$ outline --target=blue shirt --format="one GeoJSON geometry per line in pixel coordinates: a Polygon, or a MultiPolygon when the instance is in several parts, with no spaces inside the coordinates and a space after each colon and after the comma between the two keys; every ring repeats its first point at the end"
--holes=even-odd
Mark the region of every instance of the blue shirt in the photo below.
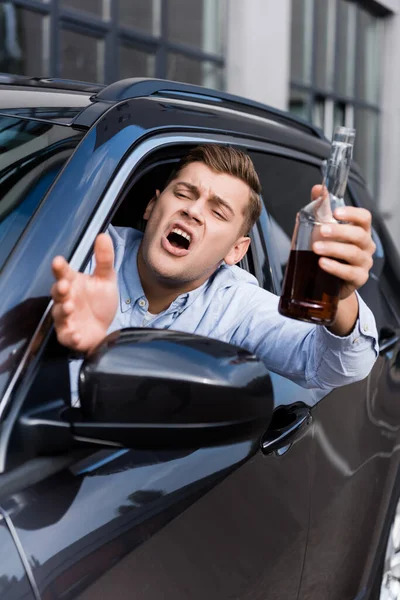
{"type": "MultiPolygon", "coordinates": [[[[153,316],[148,315],[148,302],[142,287],[137,266],[137,255],[143,234],[134,229],[122,227],[115,228],[111,226],[108,231],[112,239],[115,252],[115,268],[117,273],[119,290],[119,307],[108,332],[129,327],[142,327],[170,329],[207,336],[245,348],[262,359],[268,369],[290,379],[303,387],[326,390],[360,380],[368,375],[378,355],[377,331],[374,316],[359,295],[359,317],[351,334],[345,337],[336,336],[323,327],[288,319],[279,314],[277,309],[279,298],[259,286],[257,279],[246,271],[236,266],[221,265],[213,275],[200,287],[177,297],[165,311],[153,316]]],[[[95,259],[91,259],[86,272],[93,272],[95,259]]]]}

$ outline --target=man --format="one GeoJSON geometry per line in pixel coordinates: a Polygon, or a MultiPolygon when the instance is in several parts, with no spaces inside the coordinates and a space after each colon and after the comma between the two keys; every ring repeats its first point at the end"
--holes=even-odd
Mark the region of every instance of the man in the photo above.
{"type": "MultiPolygon", "coordinates": [[[[236,149],[205,144],[193,149],[183,160],[163,191],[158,191],[145,210],[146,229],[144,235],[132,229],[110,227],[109,234],[101,234],[96,239],[94,257],[85,274],[75,272],[62,257],[56,257],[52,264],[56,282],[52,288],[54,321],[59,342],[80,352],[91,352],[110,331],[127,327],[148,327],[172,329],[204,335],[244,347],[259,356],[269,369],[287,377],[305,387],[327,389],[362,379],[370,372],[378,352],[376,327],[373,315],[355,291],[367,281],[375,246],[371,236],[371,215],[364,209],[347,207],[334,215],[350,224],[332,224],[321,227],[322,241],[315,242],[313,250],[321,256],[320,265],[326,272],[339,276],[343,281],[336,322],[329,329],[287,319],[277,312],[278,297],[259,287],[255,278],[235,265],[244,257],[250,244],[248,233],[261,213],[260,183],[250,158],[236,149]]],[[[314,186],[312,193],[315,198],[321,193],[321,186],[314,186]]]]}

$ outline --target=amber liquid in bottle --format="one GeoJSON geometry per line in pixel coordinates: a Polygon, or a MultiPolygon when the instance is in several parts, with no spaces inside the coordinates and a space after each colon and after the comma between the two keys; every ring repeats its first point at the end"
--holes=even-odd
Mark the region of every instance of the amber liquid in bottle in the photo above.
{"type": "Polygon", "coordinates": [[[340,206],[344,206],[344,195],[350,167],[355,134],[354,130],[338,126],[335,131],[332,143],[330,155],[326,163],[321,197],[304,207],[297,215],[296,224],[292,240],[292,246],[286,270],[283,287],[278,309],[281,314],[288,317],[327,326],[332,325],[335,319],[340,298],[341,280],[337,277],[327,273],[319,265],[320,256],[313,252],[312,247],[314,241],[321,239],[320,226],[325,223],[337,223],[333,216],[334,210],[340,206]]]}
{"type": "Polygon", "coordinates": [[[329,274],[320,268],[318,264],[319,257],[311,250],[292,250],[289,257],[283,291],[279,307],[279,312],[289,317],[319,324],[329,325],[333,323],[338,305],[341,282],[339,278],[329,274]]]}

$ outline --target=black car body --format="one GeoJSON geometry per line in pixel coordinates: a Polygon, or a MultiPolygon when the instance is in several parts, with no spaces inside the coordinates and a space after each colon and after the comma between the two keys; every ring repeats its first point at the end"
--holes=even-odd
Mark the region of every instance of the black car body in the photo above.
{"type": "MultiPolygon", "coordinates": [[[[82,409],[70,408],[69,361],[76,358],[56,342],[50,315],[51,260],[60,253],[77,269],[86,267],[96,235],[111,223],[140,228],[143,208],[187,149],[204,141],[241,147],[252,156],[263,185],[264,212],[251,233],[252,245],[243,267],[251,271],[265,288],[279,294],[296,213],[308,200],[311,187],[321,179],[321,164],[330,146],[319,130],[284,113],[241,98],[185,84],[153,80],[127,80],[103,87],[58,80],[11,79],[0,85],[0,292],[0,599],[134,598],[139,600],[310,599],[344,600],[379,599],[387,543],[399,496],[400,393],[400,260],[379,216],[374,214],[374,237],[377,247],[372,275],[360,293],[374,312],[380,335],[380,355],[368,379],[327,392],[310,391],[266,370],[249,354],[211,340],[153,331],[153,337],[129,330],[113,337],[84,368],[89,400],[97,383],[112,373],[117,408],[98,416],[82,401],[82,409]],[[117,400],[139,387],[144,398],[156,401],[142,411],[117,400]],[[162,361],[168,351],[178,374],[170,379],[162,361]],[[121,373],[118,352],[129,358],[132,369],[121,373]],[[260,405],[260,383],[265,397],[260,405]]],[[[373,210],[373,203],[357,165],[353,165],[346,202],[373,210]]]]}

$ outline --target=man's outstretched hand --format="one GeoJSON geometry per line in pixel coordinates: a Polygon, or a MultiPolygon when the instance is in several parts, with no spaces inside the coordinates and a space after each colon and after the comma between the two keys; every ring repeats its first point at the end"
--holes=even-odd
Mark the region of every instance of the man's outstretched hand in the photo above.
{"type": "Polygon", "coordinates": [[[93,274],[89,275],[74,271],[63,257],[59,256],[55,257],[52,264],[52,268],[56,281],[52,287],[51,292],[54,303],[52,314],[55,324],[58,341],[62,344],[76,351],[83,352],[91,352],[104,338],[117,310],[118,300],[117,278],[114,268],[114,252],[111,238],[106,234],[100,234],[95,241],[94,251],[96,266],[93,274]]]}

